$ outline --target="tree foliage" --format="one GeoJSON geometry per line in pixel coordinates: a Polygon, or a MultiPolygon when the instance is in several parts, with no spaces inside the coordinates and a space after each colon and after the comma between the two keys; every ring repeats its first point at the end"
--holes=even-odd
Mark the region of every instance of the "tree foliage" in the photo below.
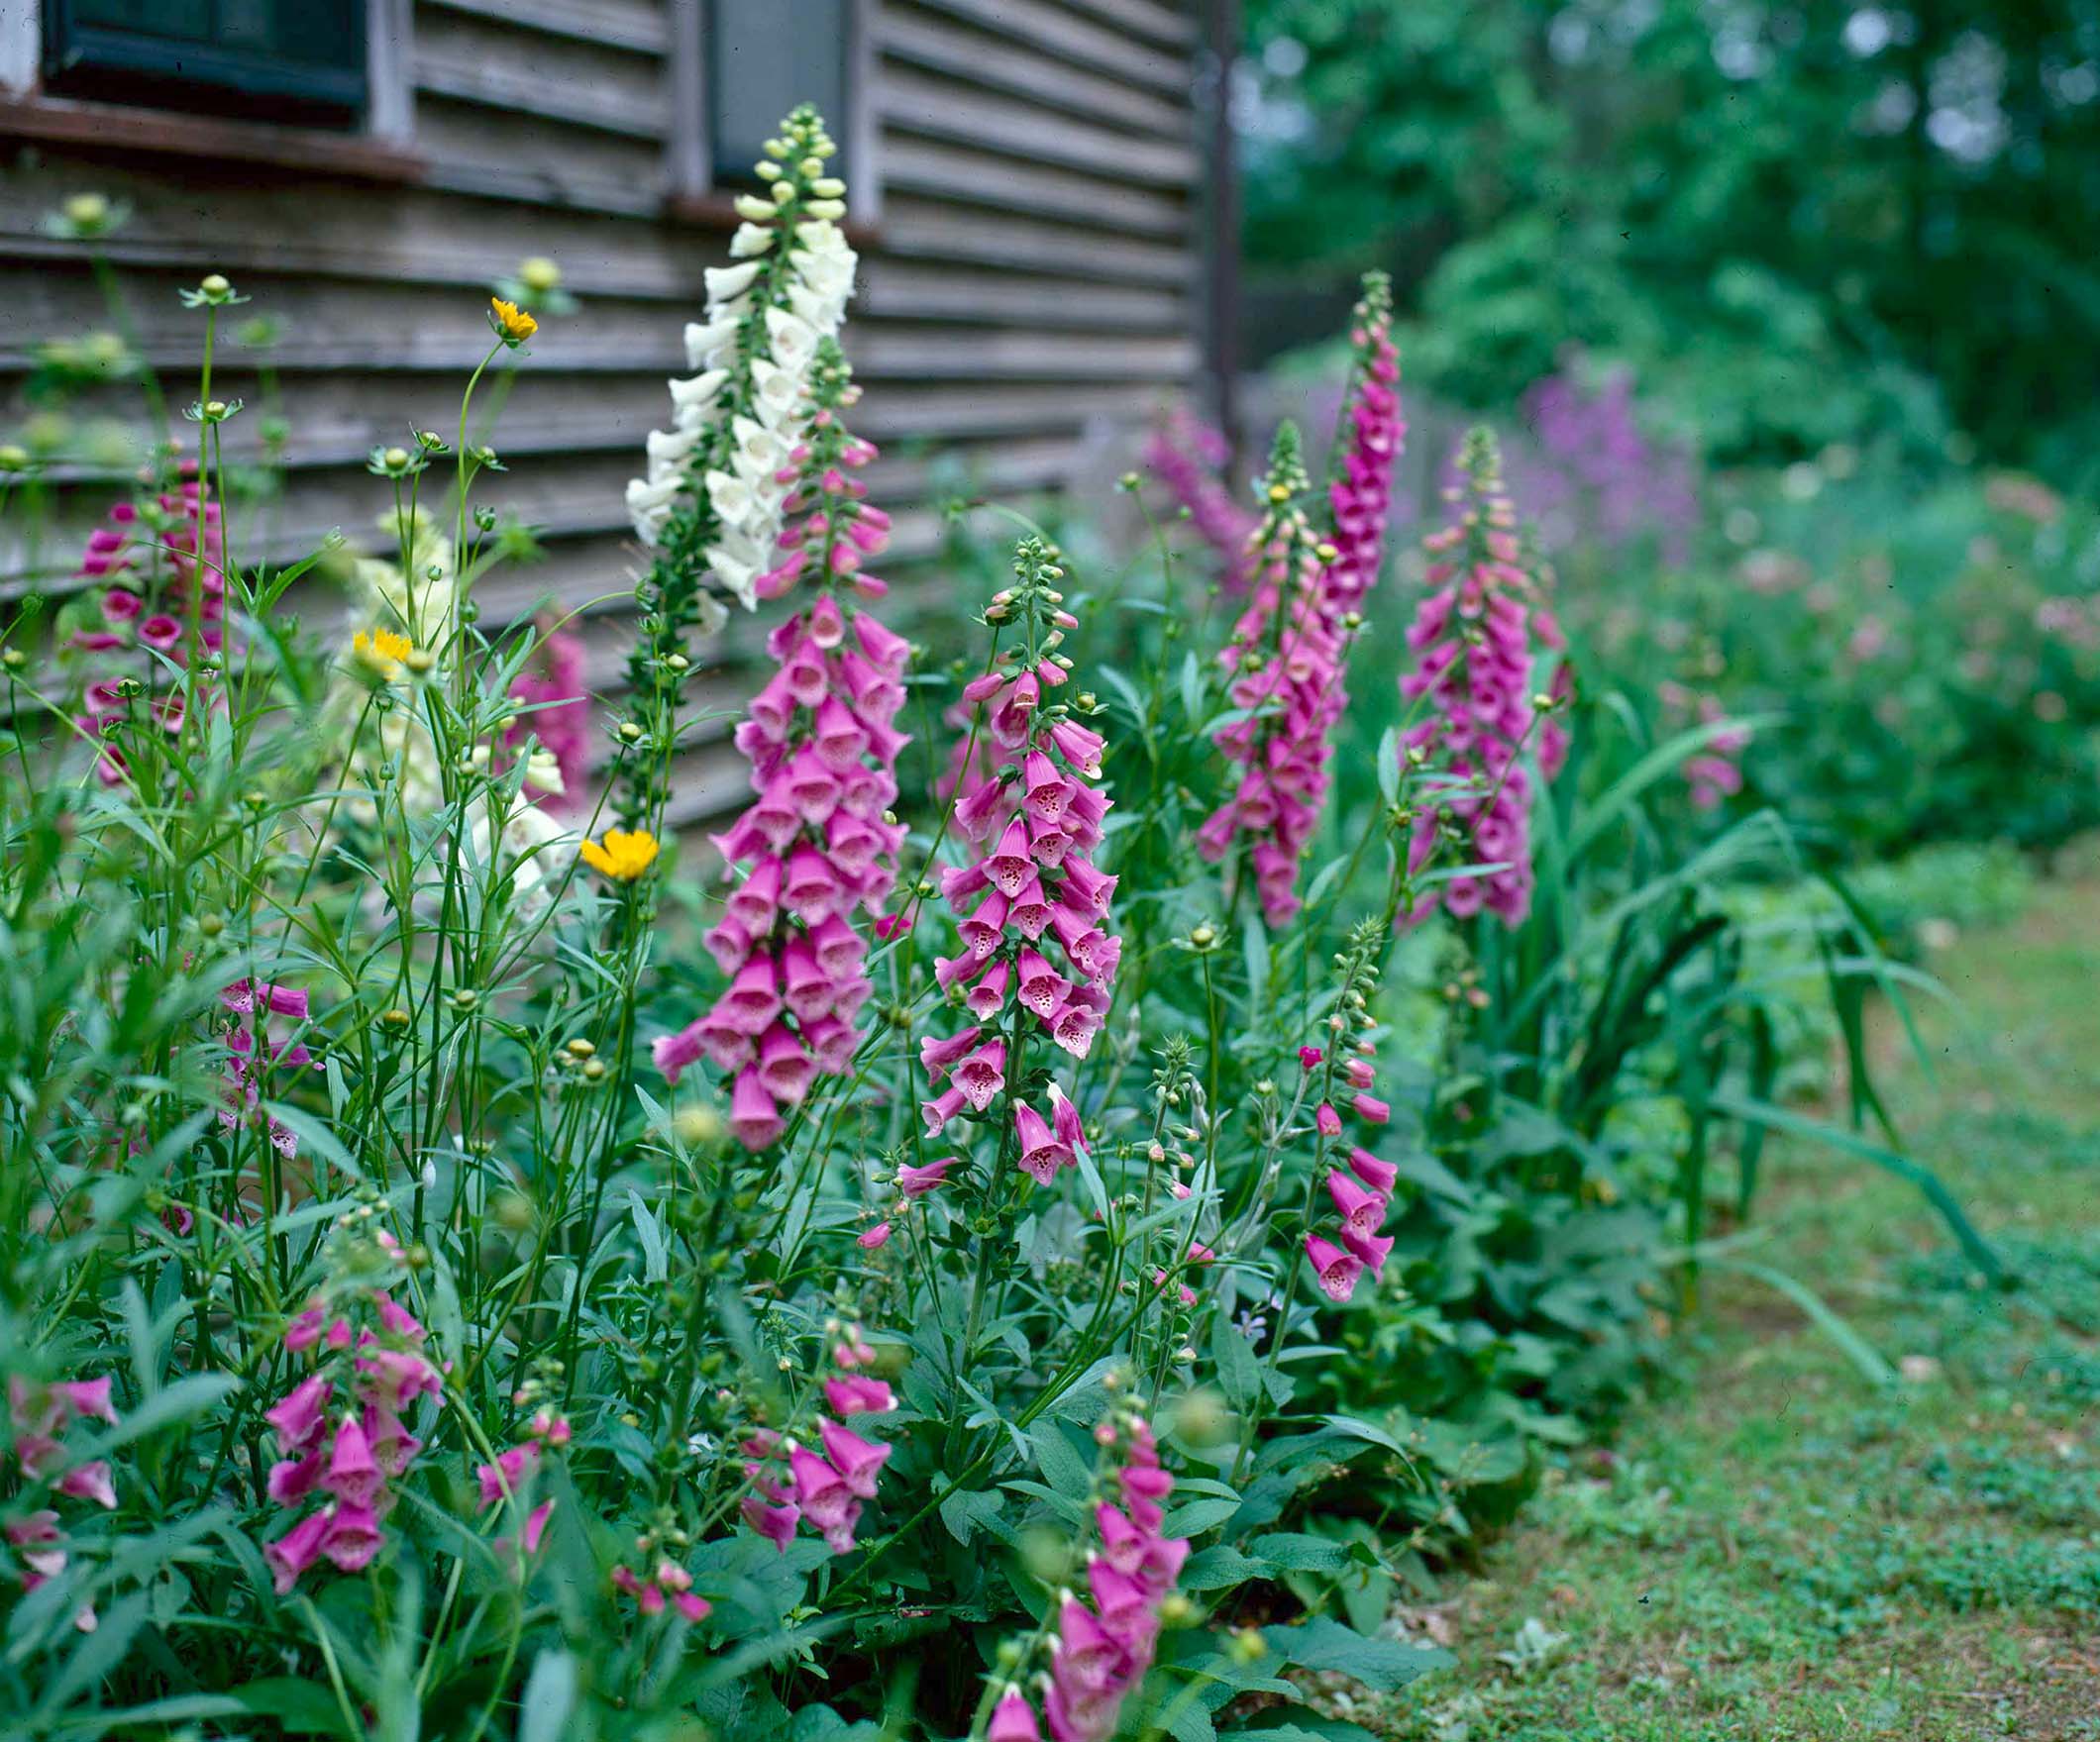
{"type": "Polygon", "coordinates": [[[1759,0],[1250,0],[1247,95],[1248,246],[1255,267],[1342,274],[1384,265],[1430,336],[1410,349],[1416,377],[1475,404],[1504,400],[1546,371],[1569,340],[1631,359],[1721,461],[1798,458],[1828,443],[1896,438],[1918,451],[1973,438],[1984,454],[2074,470],[2083,461],[2092,376],[2100,359],[2100,282],[2086,245],[2100,210],[2100,10],[2091,0],[1915,0],[1908,6],[1791,5],[1759,0]]]}

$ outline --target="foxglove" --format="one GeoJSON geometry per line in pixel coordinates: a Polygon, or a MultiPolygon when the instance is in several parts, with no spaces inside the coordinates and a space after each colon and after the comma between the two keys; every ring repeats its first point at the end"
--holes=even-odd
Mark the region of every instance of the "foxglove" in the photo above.
{"type": "MultiPolygon", "coordinates": [[[[668,756],[688,662],[687,635],[693,629],[712,634],[726,619],[725,599],[751,610],[762,593],[761,576],[773,571],[797,475],[796,451],[805,444],[817,408],[807,391],[823,346],[837,338],[858,262],[836,221],[844,216],[844,184],[824,169],[836,150],[814,110],[804,106],[788,117],[756,169],[763,191],[736,199],[743,222],[730,241],[731,265],[707,269],[705,318],[684,331],[689,376],[672,381],[674,427],[649,435],[647,471],[628,485],[627,504],[637,537],[652,553],[652,566],[636,588],[644,630],[630,659],[630,686],[645,718],[640,738],[668,756]]],[[[630,758],[623,819],[630,827],[653,820],[664,798],[660,758],[630,758]]]]}
{"type": "MultiPolygon", "coordinates": [[[[1416,898],[1411,924],[1440,906],[1460,920],[1487,910],[1513,928],[1528,914],[1534,880],[1528,832],[1535,780],[1520,755],[1543,711],[1533,693],[1534,641],[1557,647],[1561,637],[1518,534],[1515,508],[1503,486],[1499,447],[1491,433],[1481,428],[1468,436],[1459,461],[1461,483],[1447,493],[1455,504],[1452,524],[1424,540],[1429,587],[1407,634],[1417,665],[1401,681],[1402,696],[1425,710],[1402,741],[1415,760],[1462,783],[1450,793],[1420,808],[1410,844],[1411,870],[1425,869],[1446,830],[1458,834],[1464,854],[1493,868],[1432,886],[1416,898]]],[[[1565,756],[1565,738],[1557,736],[1538,745],[1541,771],[1550,774],[1565,756]]]]}
{"type": "Polygon", "coordinates": [[[1246,853],[1265,917],[1273,928],[1286,924],[1302,905],[1297,890],[1299,866],[1331,785],[1332,733],[1346,706],[1346,659],[1363,622],[1361,609],[1383,566],[1392,467],[1404,437],[1398,394],[1398,356],[1391,338],[1390,294],[1382,274],[1371,274],[1352,329],[1354,359],[1324,528],[1316,528],[1299,501],[1309,486],[1294,425],[1280,429],[1263,488],[1270,507],[1253,538],[1253,595],[1218,658],[1231,677],[1229,696],[1242,716],[1217,732],[1214,742],[1240,769],[1234,791],[1198,830],[1199,851],[1215,863],[1239,847],[1246,853]]]}

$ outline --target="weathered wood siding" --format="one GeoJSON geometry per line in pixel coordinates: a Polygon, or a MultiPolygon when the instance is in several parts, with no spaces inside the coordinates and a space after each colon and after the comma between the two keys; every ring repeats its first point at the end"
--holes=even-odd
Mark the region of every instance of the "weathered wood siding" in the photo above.
{"type": "MultiPolygon", "coordinates": [[[[724,216],[675,192],[672,166],[682,144],[675,16],[665,0],[395,0],[411,17],[412,128],[393,142],[289,140],[279,162],[238,162],[202,144],[47,119],[68,107],[21,99],[1,110],[0,436],[19,425],[36,342],[109,326],[84,247],[46,235],[44,217],[70,192],[95,188],[131,207],[130,221],[102,249],[120,276],[143,349],[178,407],[193,399],[200,321],[174,295],[210,269],[225,272],[279,332],[268,360],[292,428],[282,499],[244,537],[292,555],[334,526],[367,545],[387,489],[364,470],[368,451],[416,427],[452,428],[465,375],[486,346],[486,286],[533,254],[554,257],[581,311],[544,322],[492,436],[510,467],[476,494],[539,529],[548,560],[492,576],[481,601],[496,620],[550,599],[588,607],[594,684],[616,683],[635,564],[621,498],[647,431],[667,421],[666,376],[682,369],[681,324],[698,313],[702,267],[724,258],[724,216]]],[[[873,147],[878,216],[857,238],[866,262],[847,342],[867,393],[855,426],[887,448],[872,483],[897,515],[900,559],[936,548],[929,452],[959,455],[992,491],[1024,496],[1058,489],[1091,432],[1139,420],[1195,376],[1200,166],[1192,105],[1195,24],[1169,0],[868,0],[859,144],[873,147]]],[[[252,433],[270,394],[251,353],[222,345],[213,393],[249,403],[231,430],[252,433]]],[[[702,747],[682,786],[682,815],[698,815],[729,798],[718,757],[702,747]]],[[[110,491],[76,490],[46,553],[66,554],[110,491]]],[[[19,545],[5,559],[14,591],[29,583],[19,545]]]]}

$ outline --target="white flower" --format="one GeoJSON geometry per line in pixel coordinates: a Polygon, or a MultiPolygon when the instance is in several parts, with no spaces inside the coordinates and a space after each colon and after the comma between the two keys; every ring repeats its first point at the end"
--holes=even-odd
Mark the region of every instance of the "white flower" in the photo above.
{"type": "Polygon", "coordinates": [[[733,474],[710,468],[704,473],[703,482],[708,500],[716,516],[726,527],[744,522],[754,513],[753,493],[749,484],[733,474]]]}
{"type": "Polygon", "coordinates": [[[814,326],[797,315],[782,309],[769,309],[765,317],[773,360],[782,366],[799,371],[806,370],[813,359],[819,336],[814,326]]]}
{"type": "Polygon", "coordinates": [[[682,413],[690,410],[703,410],[718,397],[729,373],[724,368],[712,368],[690,378],[672,378],[668,384],[674,403],[682,413]]]}
{"type": "Polygon", "coordinates": [[[751,465],[765,472],[776,470],[785,464],[788,454],[788,445],[776,434],[750,418],[738,416],[732,420],[731,429],[737,459],[749,461],[751,465]]]}
{"type": "Polygon", "coordinates": [[[695,369],[707,369],[717,374],[725,374],[727,365],[735,360],[733,349],[738,323],[732,319],[708,323],[688,322],[683,331],[683,340],[689,366],[695,369]]]}
{"type": "Polygon", "coordinates": [[[625,501],[636,534],[646,544],[655,544],[672,512],[672,505],[679,492],[682,480],[679,475],[673,474],[657,480],[634,478],[627,484],[625,501]]]}
{"type": "Polygon", "coordinates": [[[773,229],[752,223],[744,223],[733,233],[729,251],[733,259],[755,258],[767,253],[773,246],[775,235],[773,229]]]}
{"type": "Polygon", "coordinates": [[[711,636],[720,632],[728,621],[728,610],[715,595],[703,591],[697,595],[693,605],[695,626],[701,635],[711,636]]]}
{"type": "Polygon", "coordinates": [[[747,610],[755,608],[756,598],[754,582],[758,571],[756,565],[739,560],[716,546],[707,553],[708,565],[717,580],[732,593],[747,610]]]}
{"type": "Polygon", "coordinates": [[[789,305],[795,315],[821,336],[835,337],[843,316],[844,301],[843,297],[823,295],[802,282],[792,282],[788,288],[787,293],[789,305]]]}
{"type": "Polygon", "coordinates": [[[744,519],[756,525],[772,515],[785,500],[786,487],[776,481],[775,468],[758,461],[746,453],[738,452],[730,456],[730,466],[733,473],[748,489],[753,506],[744,519]]]}
{"type": "Polygon", "coordinates": [[[715,548],[735,562],[757,569],[766,565],[771,548],[770,538],[763,541],[744,527],[733,525],[723,526],[715,548]]]}
{"type": "Polygon", "coordinates": [[[843,252],[849,254],[853,253],[836,225],[826,220],[812,220],[797,223],[794,227],[795,248],[812,255],[843,252]]]}
{"type": "Polygon", "coordinates": [[[528,759],[524,772],[524,783],[529,787],[558,796],[566,794],[566,787],[558,759],[552,751],[542,747],[534,750],[528,759]]]}
{"type": "Polygon", "coordinates": [[[469,858],[474,865],[491,867],[498,884],[508,877],[513,905],[523,918],[537,918],[551,905],[552,895],[547,886],[549,876],[572,858],[578,837],[520,794],[514,797],[493,840],[488,797],[477,800],[470,833],[469,858]]]}
{"type": "Polygon", "coordinates": [[[836,226],[828,221],[819,220],[800,224],[795,229],[794,266],[814,287],[827,294],[850,294],[858,257],[836,226]]]}
{"type": "Polygon", "coordinates": [[[803,402],[803,382],[800,373],[780,366],[765,359],[754,359],[751,365],[755,394],[755,407],[759,420],[776,431],[798,416],[803,402]]]}
{"type": "Polygon", "coordinates": [[[671,432],[653,431],[647,436],[645,445],[653,478],[663,468],[676,467],[687,457],[698,440],[699,430],[694,428],[671,432]]]}
{"type": "Polygon", "coordinates": [[[715,305],[728,305],[744,295],[755,280],[760,269],[760,262],[752,260],[728,267],[708,267],[703,272],[706,295],[711,308],[715,305]]]}

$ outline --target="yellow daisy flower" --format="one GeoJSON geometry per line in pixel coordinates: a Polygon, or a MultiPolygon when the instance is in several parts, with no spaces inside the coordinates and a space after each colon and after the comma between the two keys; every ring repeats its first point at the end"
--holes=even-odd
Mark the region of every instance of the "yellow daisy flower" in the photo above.
{"type": "Polygon", "coordinates": [[[399,663],[409,658],[413,651],[412,643],[404,636],[382,627],[374,627],[369,634],[360,631],[353,637],[352,652],[354,660],[371,673],[381,679],[390,680],[397,674],[399,663]]]}
{"type": "Polygon", "coordinates": [[[491,327],[506,344],[516,347],[532,337],[538,331],[538,322],[534,316],[520,308],[517,304],[498,297],[491,297],[491,327]]]}
{"type": "Polygon", "coordinates": [[[611,830],[604,835],[603,845],[585,839],[578,850],[585,863],[602,874],[616,881],[631,882],[639,878],[658,858],[659,845],[655,837],[646,830],[627,831],[611,830]]]}

